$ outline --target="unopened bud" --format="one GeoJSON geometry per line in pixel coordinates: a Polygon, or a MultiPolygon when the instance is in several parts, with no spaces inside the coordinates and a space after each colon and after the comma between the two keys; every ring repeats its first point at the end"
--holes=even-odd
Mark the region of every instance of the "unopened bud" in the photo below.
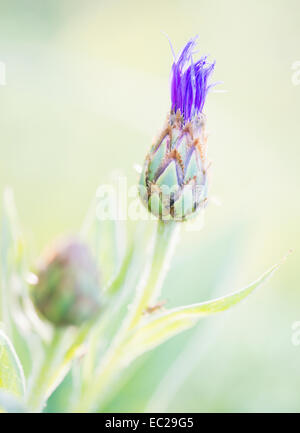
{"type": "Polygon", "coordinates": [[[72,238],[60,241],[54,245],[42,260],[38,268],[37,274],[38,280],[32,291],[32,295],[34,303],[37,309],[44,317],[57,326],[80,325],[90,319],[94,318],[100,312],[101,302],[99,276],[97,266],[87,246],[78,239],[72,238]]]}
{"type": "Polygon", "coordinates": [[[192,57],[196,44],[196,38],[189,41],[173,64],[172,68],[171,91],[171,109],[164,127],[160,135],[147,154],[139,185],[139,191],[143,204],[155,215],[160,219],[165,220],[173,219],[183,221],[197,214],[199,210],[207,204],[207,189],[208,185],[207,172],[209,165],[207,161],[206,148],[207,138],[206,127],[206,119],[202,111],[207,93],[212,85],[207,82],[214,68],[214,63],[208,63],[205,55],[194,63],[192,57]]]}

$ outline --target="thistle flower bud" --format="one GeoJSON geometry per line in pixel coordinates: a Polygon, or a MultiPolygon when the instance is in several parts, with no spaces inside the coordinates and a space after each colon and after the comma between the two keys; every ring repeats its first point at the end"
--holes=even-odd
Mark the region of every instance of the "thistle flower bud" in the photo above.
{"type": "Polygon", "coordinates": [[[171,110],[161,134],[152,146],[146,158],[140,180],[139,187],[140,196],[145,206],[155,215],[163,220],[172,219],[182,221],[194,216],[207,203],[207,172],[208,168],[206,147],[207,137],[205,129],[206,119],[202,111],[207,93],[212,85],[208,85],[208,80],[214,68],[214,64],[207,63],[205,56],[193,64],[192,54],[196,43],[196,38],[189,41],[173,64],[171,78],[171,110]]]}
{"type": "Polygon", "coordinates": [[[37,274],[38,280],[32,291],[32,298],[37,309],[44,317],[57,326],[79,325],[94,317],[99,313],[101,303],[100,298],[99,276],[97,267],[87,246],[79,240],[73,238],[61,241],[51,248],[39,266],[37,274]]]}

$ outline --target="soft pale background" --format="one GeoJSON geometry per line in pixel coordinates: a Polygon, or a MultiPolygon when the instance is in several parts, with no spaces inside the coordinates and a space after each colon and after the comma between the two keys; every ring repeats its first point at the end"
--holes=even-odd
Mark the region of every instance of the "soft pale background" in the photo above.
{"type": "MultiPolygon", "coordinates": [[[[300,86],[292,85],[292,64],[300,59],[300,5],[298,0],[246,0],[116,1],[0,0],[0,60],[6,63],[7,86],[0,86],[0,190],[7,184],[13,185],[25,234],[33,257],[57,234],[77,230],[98,184],[106,182],[112,168],[121,168],[133,184],[137,178],[132,168],[133,162],[141,163],[154,135],[158,132],[169,106],[169,74],[172,58],[168,43],[162,32],[168,33],[177,52],[194,34],[199,34],[199,49],[217,60],[215,78],[228,93],[210,93],[206,106],[210,132],[209,146],[212,162],[211,194],[222,201],[222,207],[210,206],[207,211],[205,231],[185,234],[171,273],[164,287],[164,295],[170,306],[207,299],[250,282],[292,248],[294,252],[270,282],[243,304],[230,312],[204,321],[195,329],[173,339],[138,362],[107,410],[138,411],[150,410],[193,411],[300,411],[300,346],[293,346],[291,340],[293,322],[300,321],[299,264],[299,139],[300,86]]],[[[68,380],[50,401],[49,410],[57,410],[68,385],[68,380]]]]}

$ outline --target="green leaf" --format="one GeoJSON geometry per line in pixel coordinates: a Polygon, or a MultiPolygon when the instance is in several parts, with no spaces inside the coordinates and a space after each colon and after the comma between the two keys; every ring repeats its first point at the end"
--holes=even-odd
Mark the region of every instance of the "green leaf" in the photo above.
{"type": "Polygon", "coordinates": [[[25,391],[25,381],[23,371],[21,364],[13,347],[10,341],[3,331],[0,330],[0,390],[3,391],[3,390],[18,397],[23,396],[25,391]]]}
{"type": "Polygon", "coordinates": [[[191,327],[200,319],[206,316],[227,310],[239,303],[270,277],[279,265],[276,264],[253,283],[246,287],[229,295],[224,296],[210,301],[177,308],[158,314],[152,317],[147,318],[141,326],[134,330],[128,339],[124,349],[126,356],[125,364],[127,364],[145,352],[152,349],[173,336],[191,327]]]}

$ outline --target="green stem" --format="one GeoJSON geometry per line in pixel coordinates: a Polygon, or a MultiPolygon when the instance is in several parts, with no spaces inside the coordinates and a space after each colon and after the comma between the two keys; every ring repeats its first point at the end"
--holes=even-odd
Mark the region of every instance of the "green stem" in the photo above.
{"type": "Polygon", "coordinates": [[[105,394],[107,386],[111,383],[112,379],[118,374],[125,365],[122,365],[122,355],[126,349],[126,340],[129,334],[140,322],[147,307],[157,300],[172,258],[177,237],[179,233],[180,227],[180,223],[170,222],[166,223],[159,221],[152,256],[145,276],[142,278],[140,286],[137,290],[136,296],[128,315],[103,359],[91,381],[86,388],[75,410],[83,412],[96,410],[94,409],[99,406],[99,401],[105,394]]]}
{"type": "Polygon", "coordinates": [[[54,330],[53,338],[46,349],[44,357],[39,366],[32,380],[32,385],[29,391],[27,400],[29,408],[34,411],[42,411],[45,403],[67,373],[71,365],[71,362],[78,356],[78,351],[84,342],[92,327],[95,321],[93,320],[76,330],[72,329],[58,329],[54,330]]]}
{"type": "Polygon", "coordinates": [[[68,338],[67,343],[63,339],[62,343],[66,351],[62,358],[58,363],[54,365],[53,371],[51,376],[49,375],[48,385],[46,392],[46,398],[48,398],[56,388],[57,386],[66,375],[70,367],[71,363],[77,356],[78,351],[84,342],[89,333],[92,326],[93,322],[87,324],[77,331],[75,335],[68,338]]]}
{"type": "Polygon", "coordinates": [[[27,402],[28,407],[35,412],[39,412],[43,409],[46,399],[46,395],[48,387],[49,381],[49,377],[51,377],[53,373],[53,367],[56,363],[57,352],[60,352],[59,347],[62,340],[62,335],[61,331],[54,331],[53,337],[48,347],[47,347],[45,355],[39,366],[38,370],[34,372],[34,376],[32,381],[32,385],[29,391],[27,402]]]}
{"type": "Polygon", "coordinates": [[[145,286],[141,287],[138,291],[136,299],[134,302],[132,307],[128,325],[128,330],[130,330],[138,324],[148,306],[153,306],[152,304],[156,302],[160,294],[161,288],[169,268],[173,255],[175,246],[181,226],[180,223],[172,222],[166,222],[158,221],[158,224],[152,261],[150,267],[148,280],[145,286]]]}

